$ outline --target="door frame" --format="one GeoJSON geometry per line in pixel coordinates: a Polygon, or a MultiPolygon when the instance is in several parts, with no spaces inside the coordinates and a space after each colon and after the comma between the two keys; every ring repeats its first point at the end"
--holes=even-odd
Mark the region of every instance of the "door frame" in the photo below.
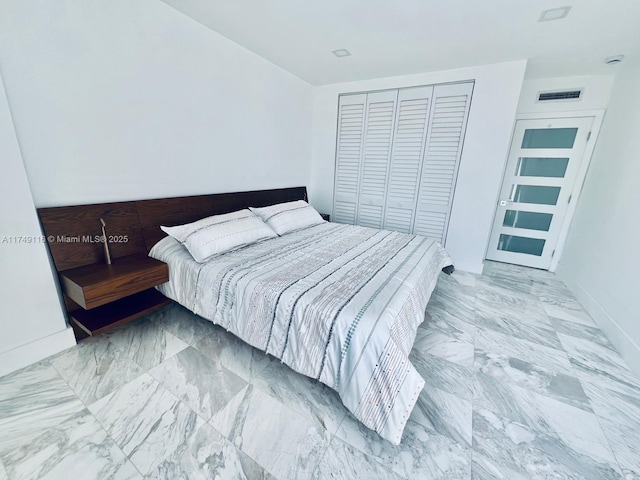
{"type": "Polygon", "coordinates": [[[497,211],[500,194],[504,181],[511,148],[514,138],[517,120],[536,120],[570,118],[593,117],[593,123],[591,129],[591,134],[587,142],[574,184],[570,188],[571,200],[568,205],[558,238],[554,254],[549,268],[549,272],[555,272],[563,253],[567,237],[586,177],[597,140],[605,114],[605,110],[581,110],[571,111],[542,113],[523,113],[515,115],[507,156],[505,160],[503,171],[495,202],[496,207],[491,222],[491,231],[485,251],[485,259],[490,246],[490,240],[497,211]]]}

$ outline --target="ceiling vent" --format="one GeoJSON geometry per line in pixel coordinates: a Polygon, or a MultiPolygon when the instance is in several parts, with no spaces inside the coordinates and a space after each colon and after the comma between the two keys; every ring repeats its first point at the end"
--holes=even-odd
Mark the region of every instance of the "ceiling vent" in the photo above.
{"type": "Polygon", "coordinates": [[[578,88],[577,90],[555,91],[539,92],[537,102],[553,101],[566,101],[571,100],[575,101],[580,100],[583,90],[578,88]]]}

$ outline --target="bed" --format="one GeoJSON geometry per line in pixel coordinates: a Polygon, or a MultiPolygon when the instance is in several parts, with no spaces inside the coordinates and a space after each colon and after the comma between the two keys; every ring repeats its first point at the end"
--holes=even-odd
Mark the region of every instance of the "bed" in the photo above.
{"type": "Polygon", "coordinates": [[[420,323],[424,320],[424,311],[441,269],[453,263],[439,243],[425,237],[326,222],[275,238],[262,241],[216,257],[205,263],[197,263],[180,242],[171,237],[162,238],[150,251],[150,256],[169,264],[170,281],[157,288],[165,295],[199,315],[223,327],[249,344],[278,358],[294,370],[322,382],[338,392],[344,404],[363,424],[394,444],[399,444],[406,422],[425,383],[408,359],[420,323]]]}
{"type": "MultiPolygon", "coordinates": [[[[296,371],[320,381],[337,391],[346,407],[365,425],[396,445],[424,383],[408,358],[419,325],[441,269],[453,263],[439,244],[424,237],[325,222],[231,251],[202,264],[195,261],[182,245],[161,230],[160,225],[177,225],[254,206],[263,206],[308,199],[305,186],[279,189],[45,208],[38,211],[47,238],[95,236],[99,233],[101,217],[107,222],[109,234],[126,237],[129,241],[110,245],[115,264],[120,258],[148,254],[169,264],[170,281],[158,287],[162,293],[198,314],[227,329],[248,343],[280,359],[296,371]]],[[[57,271],[104,262],[102,244],[92,242],[54,242],[48,244],[57,271]]],[[[65,303],[69,312],[78,308],[65,294],[65,303]]]]}

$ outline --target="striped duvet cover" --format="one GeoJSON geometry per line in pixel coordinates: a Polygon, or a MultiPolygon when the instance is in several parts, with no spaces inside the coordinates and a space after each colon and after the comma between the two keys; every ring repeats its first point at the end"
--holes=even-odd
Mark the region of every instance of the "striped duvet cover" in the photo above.
{"type": "Polygon", "coordinates": [[[344,404],[363,424],[394,444],[399,444],[406,422],[425,383],[408,359],[420,323],[424,320],[424,312],[441,268],[452,264],[451,260],[439,243],[424,237],[362,227],[325,223],[275,238],[263,241],[219,256],[203,264],[195,262],[185,248],[173,238],[167,236],[153,247],[149,255],[169,264],[170,281],[158,287],[161,292],[199,315],[220,325],[248,343],[280,359],[297,372],[319,380],[338,392],[344,404]]]}

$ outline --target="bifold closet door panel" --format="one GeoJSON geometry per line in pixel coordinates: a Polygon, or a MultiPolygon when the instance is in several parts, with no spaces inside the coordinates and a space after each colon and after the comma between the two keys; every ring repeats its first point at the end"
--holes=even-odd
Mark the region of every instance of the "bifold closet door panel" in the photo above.
{"type": "Polygon", "coordinates": [[[390,167],[383,228],[408,233],[412,230],[416,205],[418,194],[418,189],[427,132],[427,125],[433,92],[433,87],[408,88],[399,90],[393,144],[390,161],[390,167]]]}
{"type": "Polygon", "coordinates": [[[332,221],[340,223],[355,224],[356,218],[360,180],[362,152],[367,94],[340,96],[339,105],[336,153],[336,168],[334,184],[334,205],[332,215],[332,221]]]}
{"type": "Polygon", "coordinates": [[[382,228],[384,214],[386,193],[389,171],[389,164],[392,147],[398,91],[394,90],[367,94],[367,103],[360,183],[359,199],[357,211],[356,224],[374,228],[382,228]]]}
{"type": "Polygon", "coordinates": [[[448,225],[464,138],[473,87],[473,82],[460,84],[440,85],[434,86],[425,150],[420,179],[418,198],[413,228],[413,233],[423,235],[438,240],[445,245],[448,225]]]}

